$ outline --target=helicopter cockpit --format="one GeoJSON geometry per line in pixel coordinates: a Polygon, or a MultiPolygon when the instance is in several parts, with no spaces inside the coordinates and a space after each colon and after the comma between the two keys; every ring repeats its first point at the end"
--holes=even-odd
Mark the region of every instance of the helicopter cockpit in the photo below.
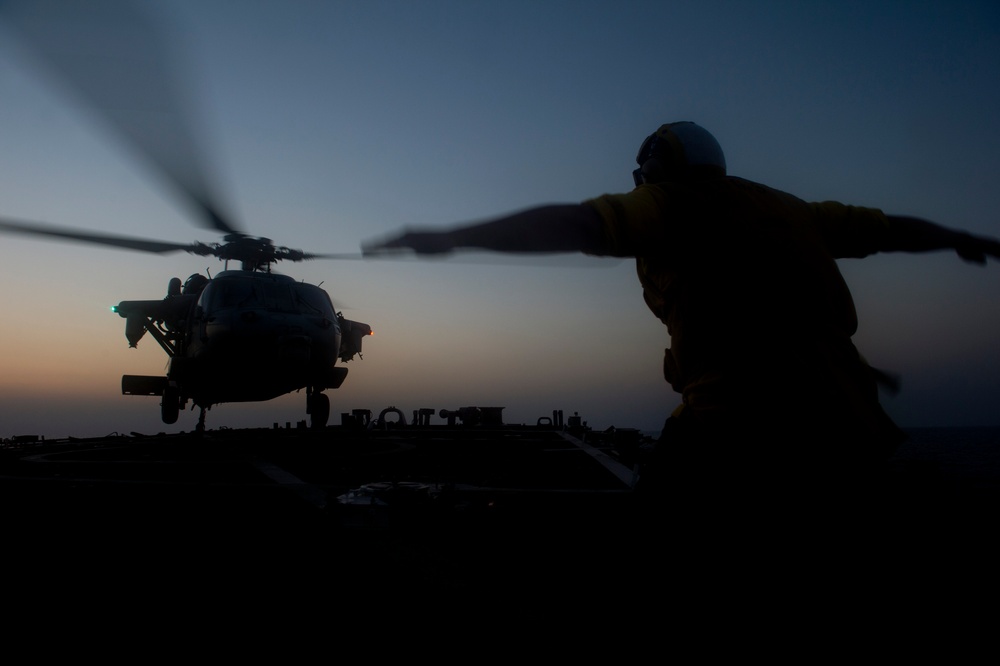
{"type": "Polygon", "coordinates": [[[230,309],[259,309],[273,312],[301,314],[327,318],[332,321],[337,318],[328,294],[317,286],[292,280],[283,276],[267,276],[223,273],[208,283],[200,295],[198,305],[202,312],[207,315],[230,309]]]}

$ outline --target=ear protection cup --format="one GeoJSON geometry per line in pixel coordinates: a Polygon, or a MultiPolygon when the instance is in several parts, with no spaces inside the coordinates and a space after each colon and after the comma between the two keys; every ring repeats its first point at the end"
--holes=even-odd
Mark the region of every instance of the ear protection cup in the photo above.
{"type": "Polygon", "coordinates": [[[633,171],[634,180],[637,187],[641,184],[646,183],[660,182],[668,178],[670,171],[665,168],[660,158],[656,157],[652,157],[642,162],[640,168],[633,171]]]}

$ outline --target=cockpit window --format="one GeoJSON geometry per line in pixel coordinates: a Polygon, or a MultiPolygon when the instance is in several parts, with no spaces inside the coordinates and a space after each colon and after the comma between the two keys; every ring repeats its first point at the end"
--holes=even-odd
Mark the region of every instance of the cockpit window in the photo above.
{"type": "Polygon", "coordinates": [[[253,308],[279,312],[307,314],[327,317],[331,319],[335,317],[332,305],[326,292],[315,286],[303,283],[281,282],[258,278],[226,277],[213,279],[202,293],[199,303],[206,313],[235,308],[253,308]]]}
{"type": "Polygon", "coordinates": [[[258,299],[254,289],[254,285],[248,280],[238,280],[231,280],[217,281],[214,285],[211,302],[211,310],[217,310],[238,307],[250,307],[258,305],[258,299]]]}
{"type": "Polygon", "coordinates": [[[295,283],[294,289],[301,311],[305,314],[312,314],[324,316],[332,320],[335,316],[332,304],[327,293],[318,287],[310,284],[302,283],[295,283]]]}

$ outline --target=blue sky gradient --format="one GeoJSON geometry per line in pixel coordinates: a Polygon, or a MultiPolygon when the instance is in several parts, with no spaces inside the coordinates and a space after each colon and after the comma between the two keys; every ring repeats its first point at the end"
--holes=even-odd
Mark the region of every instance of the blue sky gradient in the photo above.
{"type": "MultiPolygon", "coordinates": [[[[1000,6],[991,2],[440,2],[377,2],[179,0],[145,3],[169,24],[208,163],[224,200],[245,230],[286,246],[319,252],[353,252],[363,241],[406,226],[437,226],[482,219],[541,203],[570,202],[629,189],[635,153],[643,138],[664,121],[695,120],[717,135],[731,172],[813,200],[835,200],[923,217],[976,233],[1000,236],[1000,85],[1000,6]]],[[[666,330],[645,308],[632,264],[626,261],[517,264],[379,260],[282,265],[280,271],[325,287],[347,315],[376,329],[341,389],[331,393],[333,415],[354,409],[503,406],[506,421],[531,423],[555,409],[578,413],[593,426],[656,429],[678,400],[659,375],[666,330]]],[[[33,432],[51,437],[192,429],[198,415],[184,413],[176,426],[160,424],[157,399],[120,396],[120,374],[162,374],[167,359],[151,339],[128,350],[122,320],[107,310],[119,300],[161,298],[171,277],[223,269],[213,260],[185,255],[164,257],[6,236],[2,241],[5,313],[0,325],[0,437],[33,432]]],[[[1000,425],[1000,266],[978,267],[944,254],[880,256],[841,262],[862,321],[855,342],[871,363],[901,375],[902,393],[883,402],[901,425],[1000,425]]],[[[0,216],[179,242],[216,241],[150,172],[59,88],[40,75],[16,43],[0,35],[0,216]]],[[[208,426],[265,426],[304,419],[302,394],[260,404],[215,406],[208,426]]]]}

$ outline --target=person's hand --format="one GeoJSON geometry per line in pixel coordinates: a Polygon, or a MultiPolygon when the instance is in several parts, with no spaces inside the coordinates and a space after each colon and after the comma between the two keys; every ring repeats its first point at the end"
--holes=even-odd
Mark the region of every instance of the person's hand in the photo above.
{"type": "Polygon", "coordinates": [[[955,244],[955,250],[961,258],[972,263],[985,264],[988,256],[996,259],[1000,259],[1000,241],[986,237],[980,237],[963,233],[959,238],[955,244]]]}
{"type": "Polygon", "coordinates": [[[406,231],[399,235],[375,241],[367,241],[362,244],[362,253],[366,256],[373,256],[381,254],[390,254],[402,250],[412,250],[418,254],[429,255],[438,255],[450,252],[454,249],[450,236],[447,232],[436,232],[406,231]]]}

